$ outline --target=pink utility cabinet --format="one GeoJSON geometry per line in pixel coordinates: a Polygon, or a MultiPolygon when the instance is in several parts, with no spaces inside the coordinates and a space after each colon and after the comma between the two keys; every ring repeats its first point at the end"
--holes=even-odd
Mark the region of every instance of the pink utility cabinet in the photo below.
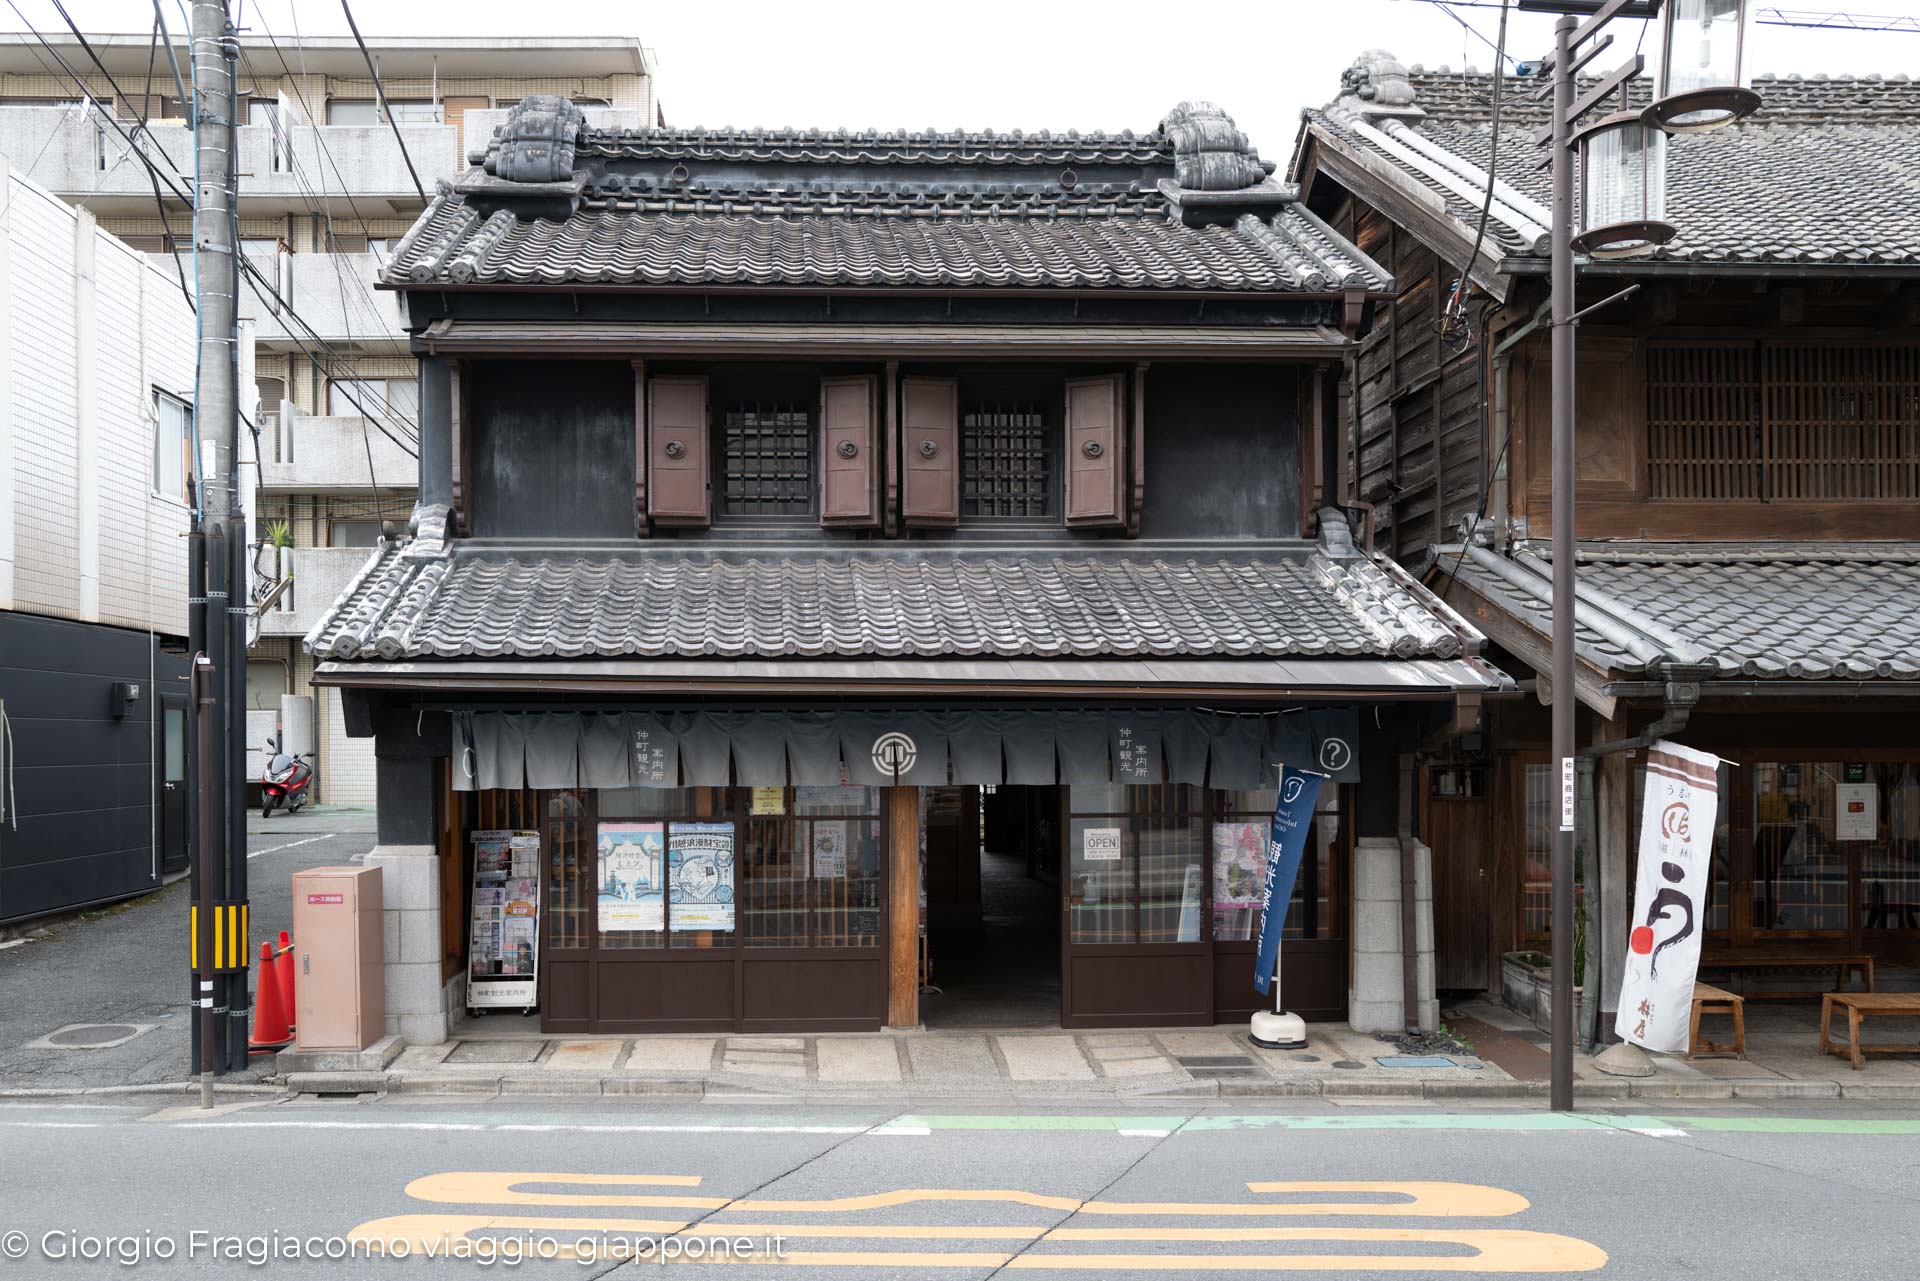
{"type": "Polygon", "coordinates": [[[293,875],[293,960],[296,965],[296,1048],[302,1050],[362,1050],[385,1035],[384,982],[381,870],[376,867],[313,867],[293,875]]]}

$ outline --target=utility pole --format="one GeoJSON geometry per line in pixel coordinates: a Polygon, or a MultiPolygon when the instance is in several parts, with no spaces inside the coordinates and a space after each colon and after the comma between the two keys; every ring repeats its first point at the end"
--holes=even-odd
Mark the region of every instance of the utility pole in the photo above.
{"type": "Polygon", "coordinates": [[[1553,73],[1551,277],[1551,422],[1552,668],[1551,741],[1560,790],[1560,808],[1552,837],[1550,1106],[1555,1112],[1572,1109],[1573,1028],[1574,842],[1575,838],[1574,553],[1575,460],[1574,455],[1574,381],[1573,158],[1570,147],[1574,93],[1573,44],[1576,18],[1563,14],[1556,23],[1553,73]]]}
{"type": "Polygon", "coordinates": [[[233,607],[245,604],[236,571],[244,552],[244,536],[237,520],[238,397],[236,364],[238,249],[235,234],[235,40],[223,0],[193,0],[190,24],[196,146],[194,221],[198,339],[195,412],[200,451],[201,534],[205,550],[206,618],[202,636],[207,651],[194,662],[203,689],[194,701],[202,820],[196,854],[202,947],[196,947],[202,1077],[245,1065],[247,1049],[245,863],[244,795],[235,773],[243,752],[233,724],[245,712],[235,693],[243,669],[244,639],[233,607]]]}

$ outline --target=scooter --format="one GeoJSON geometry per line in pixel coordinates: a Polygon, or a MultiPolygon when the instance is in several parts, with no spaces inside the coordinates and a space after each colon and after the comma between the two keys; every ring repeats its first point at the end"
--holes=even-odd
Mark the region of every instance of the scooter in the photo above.
{"type": "Polygon", "coordinates": [[[276,808],[286,808],[290,814],[296,812],[310,800],[315,775],[312,763],[307,754],[288,755],[280,752],[275,741],[269,738],[266,745],[272,754],[263,772],[261,812],[263,819],[270,818],[276,808]]]}

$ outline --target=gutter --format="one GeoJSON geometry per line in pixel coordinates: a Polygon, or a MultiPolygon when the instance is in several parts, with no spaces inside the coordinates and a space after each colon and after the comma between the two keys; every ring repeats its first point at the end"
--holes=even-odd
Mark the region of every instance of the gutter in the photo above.
{"type": "MultiPolygon", "coordinates": [[[[1646,260],[1624,261],[1582,259],[1578,267],[1581,275],[1705,278],[1819,279],[1840,277],[1920,279],[1920,263],[1849,264],[1845,263],[1768,262],[1741,263],[1646,260]]],[[[1549,264],[1545,258],[1510,256],[1499,259],[1498,271],[1509,276],[1548,276],[1549,264]]]]}

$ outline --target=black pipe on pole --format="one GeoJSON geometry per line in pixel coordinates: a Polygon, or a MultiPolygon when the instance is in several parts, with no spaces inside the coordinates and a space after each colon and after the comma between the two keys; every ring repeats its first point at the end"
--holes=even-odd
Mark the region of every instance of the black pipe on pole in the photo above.
{"type": "MultiPolygon", "coordinates": [[[[200,867],[209,855],[212,838],[218,827],[218,814],[212,783],[215,776],[211,759],[216,736],[209,732],[197,735],[198,786],[194,795],[201,845],[194,850],[194,891],[195,913],[193,926],[195,1063],[199,1074],[201,1106],[212,1107],[212,1081],[222,1046],[215,1003],[214,921],[218,910],[214,877],[200,867]]],[[[195,651],[191,671],[191,698],[195,719],[210,723],[214,714],[213,673],[205,654],[195,651]]]]}
{"type": "MultiPolygon", "coordinates": [[[[188,537],[189,587],[188,612],[188,652],[193,655],[188,713],[185,726],[186,792],[189,799],[185,817],[186,844],[189,852],[189,900],[199,908],[207,879],[203,874],[204,853],[201,842],[205,826],[203,789],[208,781],[202,762],[203,710],[200,704],[201,669],[206,643],[206,573],[204,536],[195,513],[188,537]]],[[[203,1034],[204,1019],[199,1017],[201,998],[212,994],[210,988],[203,992],[199,967],[189,965],[189,1003],[196,1016],[190,1020],[191,1060],[197,1070],[203,1070],[206,1043],[203,1034]]],[[[207,924],[202,907],[198,925],[205,928],[207,924]]],[[[196,956],[205,957],[204,945],[197,944],[196,956]]]]}
{"type": "MultiPolygon", "coordinates": [[[[229,310],[228,374],[233,391],[232,410],[225,425],[231,470],[233,509],[229,530],[227,579],[230,597],[223,623],[227,627],[229,662],[223,678],[229,749],[228,780],[228,903],[240,905],[239,920],[247,920],[248,882],[246,822],[247,806],[244,769],[246,759],[245,694],[246,617],[248,612],[246,507],[240,494],[241,406],[239,391],[239,326],[236,306],[229,310]]],[[[238,47],[230,25],[221,44],[227,71],[229,155],[236,158],[228,168],[229,189],[227,203],[232,251],[227,262],[232,296],[237,300],[240,288],[240,243],[237,224],[237,158],[239,99],[236,70],[238,47]]],[[[250,997],[245,969],[233,978],[229,1012],[230,1061],[238,1068],[248,1063],[250,997]]],[[[251,947],[242,948],[241,965],[251,966],[251,947]]]]}
{"type": "Polygon", "coordinates": [[[1551,994],[1550,1106],[1556,1112],[1573,1108],[1573,937],[1574,933],[1575,747],[1574,623],[1575,615],[1574,534],[1575,473],[1574,374],[1573,160],[1570,143],[1575,84],[1572,72],[1575,17],[1566,14],[1556,22],[1553,79],[1551,275],[1551,402],[1552,682],[1551,727],[1552,749],[1560,790],[1560,806],[1551,848],[1551,994]]]}

